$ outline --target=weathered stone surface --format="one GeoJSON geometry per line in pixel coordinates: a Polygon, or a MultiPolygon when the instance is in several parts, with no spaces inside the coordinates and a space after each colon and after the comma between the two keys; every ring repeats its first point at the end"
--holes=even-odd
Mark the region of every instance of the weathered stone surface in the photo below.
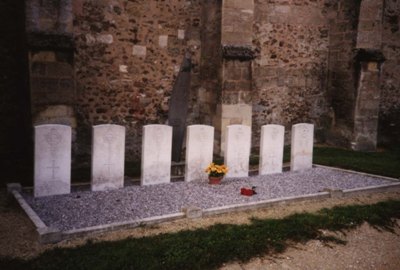
{"type": "Polygon", "coordinates": [[[69,126],[59,125],[42,125],[38,126],[35,126],[35,142],[34,165],[34,196],[37,197],[71,193],[70,192],[71,182],[71,129],[69,126]]]}
{"type": "Polygon", "coordinates": [[[230,60],[237,60],[244,61],[253,60],[256,56],[254,49],[252,47],[240,46],[228,45],[226,45],[222,47],[223,55],[224,58],[230,60]]]}
{"type": "Polygon", "coordinates": [[[191,80],[191,70],[192,66],[191,61],[190,54],[186,53],[185,57],[182,63],[173,88],[169,104],[168,123],[171,126],[173,126],[173,131],[172,160],[178,163],[181,159],[181,155],[184,137],[186,129],[187,116],[188,110],[189,96],[191,80]]]}
{"type": "Polygon", "coordinates": [[[166,48],[168,45],[168,35],[160,35],[159,38],[159,47],[164,48],[166,48]]]}
{"type": "Polygon", "coordinates": [[[290,165],[291,171],[299,171],[308,169],[312,168],[313,155],[314,125],[312,124],[301,123],[292,126],[291,154],[291,161],[290,165]]]}
{"type": "MultiPolygon", "coordinates": [[[[202,17],[202,1],[182,1],[178,0],[164,1],[149,0],[145,1],[106,1],[86,1],[77,4],[74,20],[75,62],[77,98],[75,105],[80,108],[81,123],[85,123],[82,129],[89,130],[94,125],[110,123],[126,126],[126,158],[130,160],[139,160],[141,153],[140,148],[142,136],[142,125],[154,123],[166,123],[168,118],[169,102],[179,66],[183,59],[185,52],[189,50],[192,54],[192,62],[197,65],[195,69],[191,71],[192,85],[189,90],[190,98],[188,102],[191,112],[187,124],[199,124],[197,110],[205,103],[199,103],[195,97],[199,84],[199,65],[202,46],[200,33],[203,26],[202,17]],[[111,44],[97,42],[96,37],[100,35],[110,35],[114,38],[111,44]],[[95,38],[95,43],[89,46],[86,39],[87,33],[95,38]],[[120,72],[119,65],[127,65],[127,72],[120,72]],[[178,29],[185,31],[182,39],[182,31],[178,34],[178,29]],[[159,43],[160,35],[162,42],[162,49],[159,43]]],[[[91,138],[84,138],[83,144],[91,138]]],[[[80,152],[86,148],[79,147],[80,152]]]]}
{"type": "Polygon", "coordinates": [[[91,182],[91,187],[92,191],[98,191],[122,188],[124,184],[124,172],[125,150],[125,127],[117,125],[108,125],[98,125],[93,127],[92,151],[91,182]]]}
{"type": "Polygon", "coordinates": [[[251,143],[251,129],[249,126],[241,125],[231,125],[227,127],[226,136],[225,164],[228,168],[228,172],[226,177],[247,177],[249,168],[250,149],[251,143]]]}
{"type": "Polygon", "coordinates": [[[182,210],[185,214],[187,218],[192,219],[201,218],[202,216],[202,209],[198,207],[193,206],[189,206],[182,209],[182,210]]]}
{"type": "Polygon", "coordinates": [[[380,98],[379,77],[378,63],[374,62],[361,62],[361,68],[359,78],[356,101],[354,115],[354,140],[352,143],[352,149],[359,151],[376,151],[377,142],[378,122],[380,98]]]}
{"type": "Polygon", "coordinates": [[[185,177],[185,181],[202,180],[206,180],[208,176],[205,172],[206,167],[212,162],[213,158],[214,131],[214,127],[203,125],[192,125],[187,128],[186,145],[186,160],[185,177]]]}
{"type": "Polygon", "coordinates": [[[284,142],[284,126],[278,125],[263,125],[261,133],[260,153],[259,170],[259,175],[263,175],[277,173],[281,173],[282,171],[283,158],[284,142]]]}
{"type": "Polygon", "coordinates": [[[145,57],[147,52],[147,50],[146,46],[134,45],[133,47],[132,54],[138,56],[145,57]]]}
{"type": "Polygon", "coordinates": [[[147,125],[143,127],[142,157],[142,162],[141,185],[148,185],[166,183],[170,183],[171,167],[172,132],[172,127],[164,125],[147,125]]]}

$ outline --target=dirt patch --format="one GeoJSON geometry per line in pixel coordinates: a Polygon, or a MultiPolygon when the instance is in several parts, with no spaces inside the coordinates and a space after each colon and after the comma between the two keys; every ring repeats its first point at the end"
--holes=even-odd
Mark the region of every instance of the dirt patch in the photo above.
{"type": "MultiPolygon", "coordinates": [[[[251,218],[281,218],[294,213],[305,212],[314,212],[321,209],[354,204],[371,204],[389,199],[400,199],[400,192],[378,193],[351,198],[331,199],[291,203],[285,203],[275,206],[252,211],[239,212],[192,220],[186,219],[156,225],[89,236],[73,240],[67,240],[54,245],[39,245],[36,239],[34,226],[14,200],[6,200],[6,191],[2,190],[0,196],[0,256],[7,256],[25,258],[36,256],[45,250],[57,247],[72,247],[84,244],[89,240],[96,242],[101,241],[113,241],[133,237],[139,237],[207,227],[217,223],[223,223],[238,224],[249,223],[251,218]]],[[[275,257],[268,256],[254,259],[247,264],[233,263],[226,265],[223,269],[322,269],[350,269],[396,269],[392,267],[400,264],[400,229],[396,229],[397,234],[386,232],[380,232],[364,224],[359,229],[343,234],[337,234],[349,243],[346,245],[334,245],[330,247],[324,246],[320,241],[311,241],[303,245],[297,244],[290,248],[286,252],[275,257]]]]}

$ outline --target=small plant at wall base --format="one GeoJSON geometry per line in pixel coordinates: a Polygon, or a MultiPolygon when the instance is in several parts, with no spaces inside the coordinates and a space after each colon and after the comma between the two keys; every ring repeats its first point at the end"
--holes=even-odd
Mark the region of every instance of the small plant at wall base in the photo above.
{"type": "Polygon", "coordinates": [[[222,179],[228,171],[228,169],[224,164],[220,165],[214,163],[210,163],[210,165],[206,168],[205,172],[208,174],[209,178],[209,183],[212,184],[219,184],[222,179]]]}

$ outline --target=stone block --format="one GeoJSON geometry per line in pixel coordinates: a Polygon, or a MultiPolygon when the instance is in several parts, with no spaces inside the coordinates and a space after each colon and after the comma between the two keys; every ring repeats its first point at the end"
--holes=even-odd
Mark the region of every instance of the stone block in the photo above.
{"type": "Polygon", "coordinates": [[[301,123],[292,126],[291,152],[291,171],[299,171],[308,169],[312,168],[313,152],[314,125],[312,124],[301,123]]]}
{"type": "Polygon", "coordinates": [[[126,65],[119,65],[119,71],[122,73],[128,73],[128,66],[126,65]]]}
{"type": "Polygon", "coordinates": [[[71,193],[70,192],[71,174],[71,127],[62,125],[45,125],[35,126],[34,165],[34,196],[37,197],[71,193]]]}
{"type": "Polygon", "coordinates": [[[159,47],[164,48],[168,47],[168,35],[160,35],[159,38],[159,47]]]}
{"type": "Polygon", "coordinates": [[[278,125],[263,125],[261,132],[260,155],[259,170],[259,174],[262,175],[277,173],[281,173],[282,171],[283,160],[284,138],[284,126],[278,125]]]}
{"type": "Polygon", "coordinates": [[[184,212],[187,218],[191,219],[200,218],[202,217],[202,209],[198,207],[189,206],[182,209],[182,212],[184,212]]]}
{"type": "Polygon", "coordinates": [[[148,185],[166,183],[170,183],[171,173],[171,165],[172,143],[172,127],[165,125],[147,125],[143,127],[142,157],[142,166],[141,183],[143,185],[148,185]]]}
{"type": "Polygon", "coordinates": [[[143,57],[145,57],[147,52],[147,50],[146,46],[136,45],[133,46],[132,54],[136,56],[143,57]]]}
{"type": "Polygon", "coordinates": [[[183,40],[185,37],[185,30],[179,29],[178,30],[178,39],[179,39],[183,40]]]}
{"type": "Polygon", "coordinates": [[[195,180],[207,180],[207,174],[205,173],[205,169],[212,161],[213,157],[214,127],[203,125],[192,125],[187,128],[186,146],[186,158],[185,181],[189,182],[195,180]]]}
{"type": "Polygon", "coordinates": [[[101,34],[103,35],[99,35],[96,37],[96,41],[100,43],[107,44],[108,44],[108,45],[113,43],[113,36],[110,34],[101,34]]]}
{"type": "Polygon", "coordinates": [[[42,228],[38,228],[37,230],[39,237],[39,242],[42,244],[53,244],[61,241],[62,239],[62,232],[57,229],[48,227],[44,227],[42,228]]]}
{"type": "Polygon", "coordinates": [[[241,125],[231,125],[226,128],[226,135],[225,158],[225,163],[228,168],[228,172],[226,177],[248,177],[249,164],[251,141],[251,129],[249,126],[241,125]]]}
{"type": "Polygon", "coordinates": [[[21,192],[22,188],[21,184],[17,183],[8,183],[7,186],[7,191],[8,193],[12,193],[12,191],[14,191],[21,192]]]}
{"type": "Polygon", "coordinates": [[[117,125],[105,124],[107,125],[98,125],[93,127],[92,151],[91,176],[91,187],[92,191],[98,191],[122,188],[124,184],[124,171],[125,149],[125,127],[117,125]]]}

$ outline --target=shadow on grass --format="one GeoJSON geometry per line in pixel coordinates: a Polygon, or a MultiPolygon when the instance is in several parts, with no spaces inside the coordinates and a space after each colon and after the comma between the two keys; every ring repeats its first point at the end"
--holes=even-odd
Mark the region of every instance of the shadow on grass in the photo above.
{"type": "Polygon", "coordinates": [[[224,263],[236,260],[246,261],[256,256],[283,252],[291,242],[306,242],[312,239],[318,239],[326,243],[334,243],[345,244],[343,240],[330,236],[324,236],[320,230],[342,231],[356,228],[365,221],[377,228],[386,229],[392,231],[396,224],[394,219],[400,219],[400,201],[391,200],[371,205],[336,207],[329,209],[324,209],[314,214],[307,213],[295,214],[282,219],[253,219],[250,225],[241,225],[219,224],[207,228],[148,237],[127,239],[121,241],[93,243],[89,242],[83,246],[75,248],[59,248],[48,251],[33,259],[25,261],[20,259],[0,258],[0,269],[215,269],[224,263]]]}

